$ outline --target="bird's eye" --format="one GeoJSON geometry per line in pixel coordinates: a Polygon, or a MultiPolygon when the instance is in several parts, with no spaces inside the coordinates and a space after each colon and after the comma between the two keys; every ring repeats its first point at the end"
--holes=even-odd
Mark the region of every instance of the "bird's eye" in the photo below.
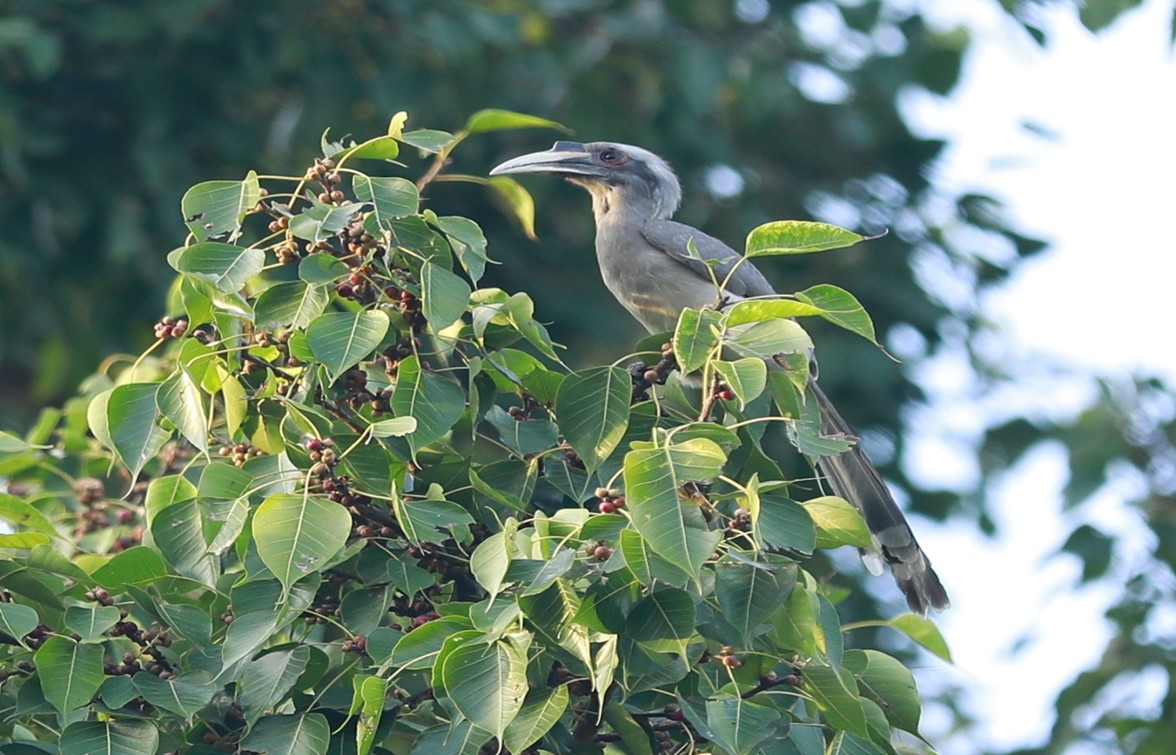
{"type": "Polygon", "coordinates": [[[622,165],[627,159],[626,155],[617,149],[609,148],[602,151],[599,156],[601,161],[607,165],[622,165]]]}

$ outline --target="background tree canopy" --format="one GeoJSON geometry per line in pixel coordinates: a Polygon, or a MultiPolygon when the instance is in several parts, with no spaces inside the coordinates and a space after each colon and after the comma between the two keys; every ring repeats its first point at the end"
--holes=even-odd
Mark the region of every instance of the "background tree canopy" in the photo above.
{"type": "MultiPolygon", "coordinates": [[[[1009,380],[1009,370],[967,346],[986,330],[978,295],[1043,246],[1008,227],[992,197],[948,194],[927,182],[925,170],[944,145],[913,136],[900,115],[900,97],[914,87],[944,95],[954,86],[969,40],[966,30],[933,33],[909,4],[872,2],[820,3],[552,0],[458,1],[344,0],[328,3],[137,0],[128,2],[6,0],[0,6],[0,245],[0,410],[7,426],[22,426],[40,404],[62,398],[109,353],[144,349],[174,274],[164,259],[177,236],[176,200],[189,185],[212,178],[240,178],[251,164],[287,173],[311,162],[308,146],[328,124],[360,134],[379,133],[391,113],[404,109],[428,126],[456,128],[476,109],[492,107],[535,113],[573,126],[577,138],[632,141],[666,156],[680,172],[687,196],[678,217],[736,245],[749,229],[772,218],[809,217],[888,236],[845,253],[779,262],[765,271],[784,291],[832,281],[854,292],[873,315],[882,340],[906,361],[898,365],[858,338],[822,338],[822,382],[862,430],[889,479],[911,494],[912,509],[940,519],[950,514],[992,532],[981,488],[968,495],[916,489],[902,474],[902,412],[920,403],[921,390],[911,377],[920,362],[948,348],[966,352],[985,392],[1009,380]]],[[[1138,720],[1106,703],[1082,708],[1125,670],[1176,671],[1172,634],[1154,621],[1158,608],[1175,604],[1176,521],[1173,517],[1173,426],[1166,387],[1155,381],[1107,383],[1102,399],[1064,428],[1016,418],[991,428],[977,448],[985,473],[1000,472],[1043,439],[1059,439],[1069,448],[1073,475],[1066,495],[1077,506],[1127,468],[1143,482],[1133,503],[1155,535],[1148,554],[1136,554],[1121,604],[1109,616],[1120,630],[1102,666],[1087,673],[1059,700],[1058,744],[1094,736],[1134,748],[1176,737],[1171,725],[1138,720]]],[[[539,187],[536,244],[478,187],[437,182],[422,199],[441,215],[449,203],[478,218],[503,265],[490,267],[486,284],[531,292],[554,337],[586,357],[613,358],[628,351],[639,330],[609,296],[591,265],[591,217],[578,190],[548,182],[539,187]]],[[[501,157],[546,146],[550,134],[516,131],[466,144],[451,172],[481,175],[501,157]]],[[[1120,546],[1112,537],[1084,523],[1064,548],[1084,560],[1086,580],[1103,578],[1120,546]]],[[[1096,31],[1133,3],[1086,2],[1081,18],[1096,31]]],[[[1036,36],[1033,1],[1001,3],[1036,36]]],[[[1176,699],[1170,684],[1162,718],[1171,723],[1176,699]]]]}

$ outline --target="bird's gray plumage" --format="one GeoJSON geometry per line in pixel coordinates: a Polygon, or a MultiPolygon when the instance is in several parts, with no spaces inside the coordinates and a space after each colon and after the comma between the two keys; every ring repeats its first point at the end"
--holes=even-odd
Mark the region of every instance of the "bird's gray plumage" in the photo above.
{"type": "MultiPolygon", "coordinates": [[[[560,141],[547,151],[518,156],[495,167],[490,174],[543,173],[559,175],[587,189],[592,196],[596,227],[596,253],[604,282],[620,303],[650,332],[673,331],[683,308],[698,309],[748,297],[776,295],[760,271],[724,243],[696,229],[669,219],[682,199],[679,182],[669,165],[660,157],[640,147],[610,142],[577,143],[560,141]]],[[[911,609],[921,614],[950,605],[945,591],[876,468],[857,444],[840,455],[820,457],[816,463],[835,493],[851,502],[860,510],[872,534],[877,549],[862,554],[871,571],[880,572],[882,562],[888,564],[911,609]]],[[[822,434],[853,439],[853,432],[815,382],[809,384],[820,409],[822,434]]]]}

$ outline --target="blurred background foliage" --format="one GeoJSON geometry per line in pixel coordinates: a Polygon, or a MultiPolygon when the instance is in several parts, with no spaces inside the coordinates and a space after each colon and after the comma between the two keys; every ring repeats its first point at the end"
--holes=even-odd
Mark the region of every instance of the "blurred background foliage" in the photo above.
{"type": "MultiPolygon", "coordinates": [[[[683,179],[686,200],[678,217],[738,246],[749,229],[773,218],[816,218],[885,237],[846,252],[765,263],[766,272],[782,292],[833,281],[859,296],[900,365],[863,341],[818,331],[824,385],[863,432],[870,450],[918,512],[995,530],[985,506],[985,485],[1037,444],[1060,441],[1071,454],[1070,505],[1075,506],[1126,475],[1133,481],[1127,501],[1150,532],[1143,550],[1087,523],[1078,524],[1063,549],[1083,560],[1085,581],[1115,576],[1124,591],[1109,616],[1117,631],[1100,666],[1083,673],[1061,697],[1052,753],[1083,740],[1143,753],[1147,744],[1176,742],[1176,631],[1173,626],[1176,549],[1176,426],[1167,387],[1141,378],[1107,381],[1086,413],[1063,421],[1001,416],[970,442],[983,478],[958,490],[922,490],[903,474],[904,432],[925,402],[918,367],[952,352],[973,371],[976,394],[992,394],[1015,381],[1023,366],[1002,364],[981,346],[995,337],[979,304],[981,295],[1045,245],[1010,228],[997,198],[951,193],[928,182],[929,167],[945,145],[916,137],[903,119],[902,103],[913,91],[950,94],[969,46],[968,29],[928,29],[916,3],[869,0],[778,2],[763,0],[358,0],[246,3],[227,0],[0,0],[0,425],[20,428],[44,404],[61,400],[107,355],[147,347],[172,277],[164,256],[184,238],[178,199],[189,185],[203,180],[241,177],[248,168],[300,175],[325,127],[335,136],[380,134],[393,111],[409,110],[412,126],[455,130],[476,109],[494,107],[533,113],[568,124],[582,140],[607,139],[640,144],[669,158],[683,179]],[[1168,682],[1159,717],[1121,708],[1114,690],[1141,674],[1158,674],[1168,682]]],[[[428,188],[426,207],[479,220],[497,261],[485,284],[530,292],[573,367],[622,356],[641,333],[601,285],[592,256],[592,223],[586,196],[572,186],[536,179],[539,243],[529,241],[478,186],[441,182],[428,188]]],[[[463,143],[449,172],[481,175],[500,159],[545,147],[556,135],[532,131],[482,136],[463,143]]],[[[1138,3],[1130,0],[1087,0],[1080,17],[1095,32],[1138,3]]],[[[1033,1],[1001,0],[1002,8],[1043,44],[1033,1]]],[[[408,155],[410,176],[425,165],[408,155]]]]}

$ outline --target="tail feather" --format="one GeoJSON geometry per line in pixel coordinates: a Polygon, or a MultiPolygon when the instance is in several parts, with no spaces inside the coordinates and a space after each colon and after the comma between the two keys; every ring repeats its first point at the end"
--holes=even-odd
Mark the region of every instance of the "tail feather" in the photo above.
{"type": "MultiPolygon", "coordinates": [[[[839,455],[820,457],[816,465],[836,494],[852,503],[861,513],[873,537],[876,549],[872,552],[863,552],[863,559],[870,570],[877,573],[883,561],[890,566],[893,575],[911,610],[924,616],[929,609],[943,610],[951,606],[948,597],[928,558],[919,545],[906,519],[874,465],[857,444],[839,455]]],[[[852,437],[854,433],[815,382],[809,382],[820,408],[821,434],[852,437]]]]}

